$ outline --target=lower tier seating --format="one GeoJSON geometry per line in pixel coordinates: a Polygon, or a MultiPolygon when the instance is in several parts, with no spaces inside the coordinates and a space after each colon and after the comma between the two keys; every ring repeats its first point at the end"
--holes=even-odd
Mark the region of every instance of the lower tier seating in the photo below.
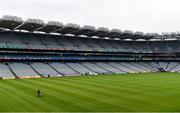
{"type": "Polygon", "coordinates": [[[72,62],[74,63],[66,62],[22,62],[24,63],[18,62],[8,62],[4,63],[0,63],[0,78],[24,78],[29,77],[27,78],[38,77],[51,77],[68,76],[87,75],[106,74],[110,74],[115,73],[113,74],[132,73],[139,73],[164,71],[173,72],[180,72],[180,63],[178,62],[79,62],[72,62]]]}

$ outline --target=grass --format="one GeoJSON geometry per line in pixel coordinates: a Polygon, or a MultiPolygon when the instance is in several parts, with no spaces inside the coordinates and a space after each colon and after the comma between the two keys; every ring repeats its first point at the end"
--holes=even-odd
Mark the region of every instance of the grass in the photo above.
{"type": "Polygon", "coordinates": [[[59,112],[109,112],[123,111],[127,112],[131,111],[154,112],[152,111],[161,112],[176,112],[180,111],[180,74],[174,73],[148,73],[146,74],[130,74],[120,75],[86,76],[74,77],[52,78],[28,79],[2,80],[0,82],[0,111],[7,112],[13,111],[20,112],[28,111],[29,112],[33,111],[38,112],[47,112],[49,111],[54,112],[58,111],[59,112]],[[35,92],[39,89],[45,93],[45,97],[37,97],[35,92]]]}

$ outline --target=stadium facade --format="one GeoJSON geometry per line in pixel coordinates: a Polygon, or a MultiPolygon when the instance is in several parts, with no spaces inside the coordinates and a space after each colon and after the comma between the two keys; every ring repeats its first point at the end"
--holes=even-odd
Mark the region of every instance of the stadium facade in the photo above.
{"type": "Polygon", "coordinates": [[[133,32],[129,30],[122,31],[118,29],[114,29],[110,30],[104,27],[94,28],[96,27],[86,25],[82,27],[76,24],[71,23],[64,25],[60,22],[50,21],[45,24],[41,19],[28,19],[24,22],[21,17],[11,16],[3,16],[0,20],[0,76],[2,79],[9,78],[25,78],[48,77],[69,76],[86,75],[109,74],[113,73],[117,74],[126,73],[136,73],[164,71],[173,72],[180,72],[180,41],[179,43],[180,34],[176,33],[170,33],[161,34],[153,33],[133,32]]]}

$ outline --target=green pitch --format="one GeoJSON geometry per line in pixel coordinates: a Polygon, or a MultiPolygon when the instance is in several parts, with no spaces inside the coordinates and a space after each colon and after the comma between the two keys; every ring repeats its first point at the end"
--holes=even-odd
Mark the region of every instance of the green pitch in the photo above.
{"type": "Polygon", "coordinates": [[[9,80],[0,80],[0,111],[53,111],[51,112],[60,111],[67,112],[78,111],[92,111],[96,112],[101,111],[146,111],[180,111],[180,74],[172,73],[149,73],[145,74],[130,74],[120,75],[88,76],[74,77],[52,78],[29,79],[9,80]],[[35,91],[39,89],[45,93],[45,97],[37,97],[35,91]]]}

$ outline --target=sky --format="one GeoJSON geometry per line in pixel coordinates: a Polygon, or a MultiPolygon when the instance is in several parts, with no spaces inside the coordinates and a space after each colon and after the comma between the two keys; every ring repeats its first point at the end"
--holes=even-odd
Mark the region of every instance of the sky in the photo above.
{"type": "Polygon", "coordinates": [[[44,20],[45,22],[50,21],[57,21],[65,23],[63,24],[71,23],[75,23],[81,26],[86,25],[91,25],[96,27],[106,27],[110,29],[114,28],[119,29],[123,31],[125,30],[140,31],[147,33],[148,32],[155,32],[159,33],[166,32],[178,32],[180,29],[180,0],[0,0],[0,16],[5,15],[10,15],[22,17],[24,20],[28,18],[36,18],[44,20]]]}

